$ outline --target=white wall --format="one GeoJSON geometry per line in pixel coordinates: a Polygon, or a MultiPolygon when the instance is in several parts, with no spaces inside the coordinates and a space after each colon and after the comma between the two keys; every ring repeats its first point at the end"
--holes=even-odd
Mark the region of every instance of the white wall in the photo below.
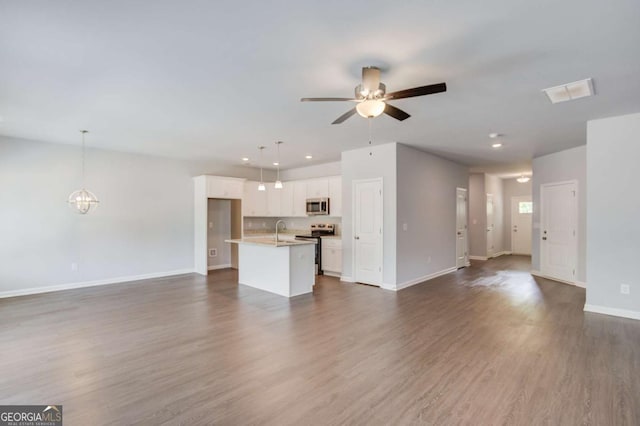
{"type": "Polygon", "coordinates": [[[203,161],[193,162],[92,149],[87,149],[87,187],[99,197],[101,203],[96,211],[84,216],[73,212],[66,204],[67,196],[80,186],[80,150],[78,146],[44,143],[0,137],[0,294],[13,294],[35,288],[67,285],[73,283],[170,272],[192,270],[194,266],[193,247],[193,176],[207,173],[251,178],[255,178],[255,170],[243,167],[239,168],[212,166],[203,161]],[[72,272],[71,263],[78,263],[78,272],[72,272]]]}
{"type": "Polygon", "coordinates": [[[341,175],[341,161],[321,164],[280,171],[281,181],[310,179],[312,178],[332,176],[337,176],[341,175]]]}
{"type": "MultiPolygon", "coordinates": [[[[504,238],[504,207],[505,205],[503,193],[503,184],[502,179],[494,175],[485,174],[485,192],[488,194],[492,194],[493,202],[493,254],[495,255],[505,251],[504,238]]],[[[485,199],[485,215],[486,213],[486,197],[485,199]]]]}
{"type": "Polygon", "coordinates": [[[637,187],[638,163],[640,156],[640,113],[618,117],[589,121],[587,127],[587,177],[589,181],[587,201],[587,226],[588,238],[587,259],[588,271],[586,302],[585,310],[605,310],[609,313],[640,319],[640,281],[637,264],[640,254],[640,192],[637,187]],[[620,284],[630,284],[630,295],[624,295],[620,293],[620,284]]]}
{"type": "Polygon", "coordinates": [[[582,282],[586,282],[586,202],[587,198],[586,163],[586,145],[535,158],[532,163],[533,172],[532,181],[533,214],[532,247],[532,270],[540,271],[540,222],[541,218],[540,205],[540,184],[574,180],[578,181],[578,268],[577,279],[582,282]]]}
{"type": "Polygon", "coordinates": [[[487,244],[486,241],[486,204],[485,175],[481,174],[473,174],[469,175],[469,191],[468,195],[469,205],[469,230],[468,234],[469,240],[469,256],[486,257],[487,252],[486,249],[487,244]]]}
{"type": "Polygon", "coordinates": [[[456,188],[467,188],[468,178],[467,168],[452,162],[398,143],[397,148],[397,238],[396,252],[397,262],[396,270],[397,274],[396,281],[398,287],[442,271],[456,267],[456,188]]]}
{"type": "Polygon", "coordinates": [[[511,179],[503,179],[504,201],[504,249],[511,252],[512,242],[512,238],[511,207],[512,197],[519,196],[532,196],[532,182],[531,180],[525,183],[517,182],[516,178],[511,179]]]}
{"type": "Polygon", "coordinates": [[[207,263],[209,267],[214,266],[231,265],[231,249],[230,244],[223,242],[231,237],[231,200],[213,199],[208,199],[208,220],[207,245],[208,249],[217,249],[217,256],[213,257],[207,256],[208,261],[207,263]]]}
{"type": "Polygon", "coordinates": [[[392,286],[396,283],[396,193],[397,184],[396,165],[396,143],[381,145],[343,152],[342,156],[343,196],[342,202],[343,206],[342,227],[343,231],[343,267],[342,276],[353,278],[352,252],[353,246],[352,188],[354,180],[376,178],[383,177],[383,239],[384,243],[383,278],[384,284],[392,286]]]}

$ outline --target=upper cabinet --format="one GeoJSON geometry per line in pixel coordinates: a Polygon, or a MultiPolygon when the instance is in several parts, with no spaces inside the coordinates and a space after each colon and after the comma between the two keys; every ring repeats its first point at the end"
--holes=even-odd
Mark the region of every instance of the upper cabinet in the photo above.
{"type": "Polygon", "coordinates": [[[207,197],[210,198],[233,199],[242,199],[243,195],[244,179],[227,177],[211,176],[206,176],[207,190],[207,197]]]}
{"type": "Polygon", "coordinates": [[[273,182],[265,182],[266,191],[258,191],[259,181],[247,181],[244,185],[244,193],[242,205],[243,216],[272,217],[307,217],[306,210],[306,199],[311,198],[330,198],[330,216],[340,217],[342,213],[342,180],[340,176],[335,177],[283,182],[283,189],[275,189],[273,182]]]}
{"type": "Polygon", "coordinates": [[[293,186],[293,217],[306,217],[307,182],[305,181],[294,181],[292,182],[287,182],[287,184],[293,186]]]}
{"type": "Polygon", "coordinates": [[[243,216],[257,216],[261,217],[268,216],[267,211],[268,211],[267,200],[267,191],[258,191],[259,182],[255,181],[246,181],[244,187],[244,195],[242,199],[242,208],[243,216]]]}
{"type": "Polygon", "coordinates": [[[341,176],[336,176],[328,178],[329,204],[329,212],[331,216],[342,217],[342,180],[341,176]]]}
{"type": "Polygon", "coordinates": [[[306,181],[307,188],[306,193],[307,191],[307,198],[325,198],[329,197],[329,186],[327,178],[321,178],[319,179],[310,180],[306,181]]]}

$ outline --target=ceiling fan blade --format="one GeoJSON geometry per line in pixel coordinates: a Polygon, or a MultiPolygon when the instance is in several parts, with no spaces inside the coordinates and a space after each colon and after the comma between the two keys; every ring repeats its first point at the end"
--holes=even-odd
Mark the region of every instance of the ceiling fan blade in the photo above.
{"type": "Polygon", "coordinates": [[[399,99],[434,94],[444,92],[447,90],[445,82],[441,83],[407,89],[386,94],[385,97],[386,100],[393,99],[399,99]]]}
{"type": "Polygon", "coordinates": [[[358,101],[357,99],[351,98],[326,97],[328,98],[301,98],[301,102],[308,102],[327,101],[358,101]]]}
{"type": "Polygon", "coordinates": [[[353,108],[347,112],[336,119],[332,124],[339,124],[343,122],[352,116],[357,112],[356,109],[357,108],[353,108]]]}
{"type": "Polygon", "coordinates": [[[402,121],[410,117],[410,114],[406,113],[406,112],[395,107],[387,103],[385,105],[384,113],[400,121],[402,121]]]}

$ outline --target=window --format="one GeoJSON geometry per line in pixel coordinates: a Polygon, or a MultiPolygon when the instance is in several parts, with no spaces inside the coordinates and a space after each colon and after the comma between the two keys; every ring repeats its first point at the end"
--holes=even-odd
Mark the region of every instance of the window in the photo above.
{"type": "Polygon", "coordinates": [[[532,202],[528,201],[526,202],[519,202],[518,209],[519,213],[522,214],[532,214],[533,210],[532,202]]]}

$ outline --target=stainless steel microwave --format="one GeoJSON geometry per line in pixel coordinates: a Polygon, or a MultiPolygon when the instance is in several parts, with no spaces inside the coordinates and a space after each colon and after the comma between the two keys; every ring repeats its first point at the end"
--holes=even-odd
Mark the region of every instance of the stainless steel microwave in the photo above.
{"type": "Polygon", "coordinates": [[[323,215],[329,215],[329,198],[315,198],[311,199],[306,199],[306,213],[308,216],[323,215]]]}

